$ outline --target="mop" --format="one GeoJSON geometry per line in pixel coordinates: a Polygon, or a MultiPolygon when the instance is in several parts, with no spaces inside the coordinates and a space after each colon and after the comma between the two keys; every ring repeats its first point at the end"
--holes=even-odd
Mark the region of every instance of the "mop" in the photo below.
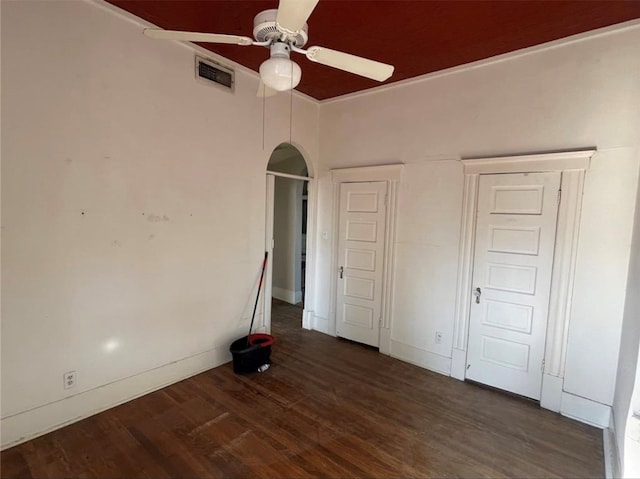
{"type": "Polygon", "coordinates": [[[270,366],[270,356],[271,346],[274,342],[273,336],[269,334],[256,333],[252,333],[256,313],[267,262],[268,252],[265,252],[259,283],[248,335],[246,337],[233,342],[230,348],[233,358],[233,362],[234,372],[239,374],[253,372],[265,372],[270,366]]]}

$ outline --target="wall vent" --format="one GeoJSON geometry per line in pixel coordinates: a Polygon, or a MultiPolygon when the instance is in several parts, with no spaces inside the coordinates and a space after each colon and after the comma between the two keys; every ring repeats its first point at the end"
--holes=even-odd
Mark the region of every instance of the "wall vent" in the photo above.
{"type": "Polygon", "coordinates": [[[215,85],[228,91],[234,92],[234,71],[217,63],[199,56],[195,56],[195,71],[196,79],[202,82],[215,85]]]}

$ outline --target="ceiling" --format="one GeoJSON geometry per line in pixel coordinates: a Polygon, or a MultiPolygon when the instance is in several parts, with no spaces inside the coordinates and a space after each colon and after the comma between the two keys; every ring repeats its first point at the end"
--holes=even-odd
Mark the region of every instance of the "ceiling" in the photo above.
{"type": "MultiPolygon", "coordinates": [[[[321,0],[309,19],[309,41],[306,46],[319,45],[395,65],[395,73],[386,83],[391,83],[520,49],[640,17],[640,1],[589,0],[585,1],[546,1],[532,0],[510,1],[342,0],[321,0]]],[[[253,17],[262,10],[278,7],[278,0],[106,0],[112,4],[165,29],[232,34],[252,37],[253,17]]],[[[318,100],[322,100],[378,86],[378,82],[311,62],[302,55],[292,54],[292,58],[302,67],[303,75],[297,90],[318,100]]],[[[269,54],[267,48],[230,45],[200,44],[205,48],[256,71],[269,54]]]]}

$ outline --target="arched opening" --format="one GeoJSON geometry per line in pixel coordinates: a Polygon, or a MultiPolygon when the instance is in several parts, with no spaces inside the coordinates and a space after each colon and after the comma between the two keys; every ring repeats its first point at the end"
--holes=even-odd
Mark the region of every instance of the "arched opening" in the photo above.
{"type": "Polygon", "coordinates": [[[270,157],[267,167],[267,172],[288,174],[308,178],[308,168],[305,159],[299,150],[294,146],[288,143],[282,143],[275,148],[270,157]]]}
{"type": "Polygon", "coordinates": [[[267,286],[265,290],[265,326],[269,330],[271,321],[271,308],[278,312],[282,312],[289,323],[286,327],[301,327],[306,290],[307,262],[307,233],[308,213],[309,169],[302,153],[294,146],[288,143],[282,143],[275,148],[270,157],[267,168],[267,249],[270,253],[271,260],[267,275],[267,286]]]}

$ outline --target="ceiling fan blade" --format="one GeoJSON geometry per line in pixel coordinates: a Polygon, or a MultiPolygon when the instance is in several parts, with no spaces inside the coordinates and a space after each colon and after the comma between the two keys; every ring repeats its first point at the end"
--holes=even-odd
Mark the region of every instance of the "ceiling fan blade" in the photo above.
{"type": "Polygon", "coordinates": [[[296,32],[302,29],[307,20],[316,6],[319,0],[280,0],[276,21],[279,26],[284,29],[291,32],[296,32]]]}
{"type": "Polygon", "coordinates": [[[346,53],[318,46],[314,46],[306,49],[306,55],[309,60],[332,67],[382,82],[389,78],[394,73],[394,66],[371,60],[346,53]]]}
{"type": "Polygon", "coordinates": [[[186,41],[193,42],[215,43],[244,45],[253,45],[253,40],[248,37],[222,34],[204,33],[177,31],[145,28],[143,32],[145,36],[155,39],[160,39],[186,41]]]}
{"type": "Polygon", "coordinates": [[[259,98],[266,98],[274,96],[279,92],[267,86],[260,80],[256,96],[259,98]]]}

